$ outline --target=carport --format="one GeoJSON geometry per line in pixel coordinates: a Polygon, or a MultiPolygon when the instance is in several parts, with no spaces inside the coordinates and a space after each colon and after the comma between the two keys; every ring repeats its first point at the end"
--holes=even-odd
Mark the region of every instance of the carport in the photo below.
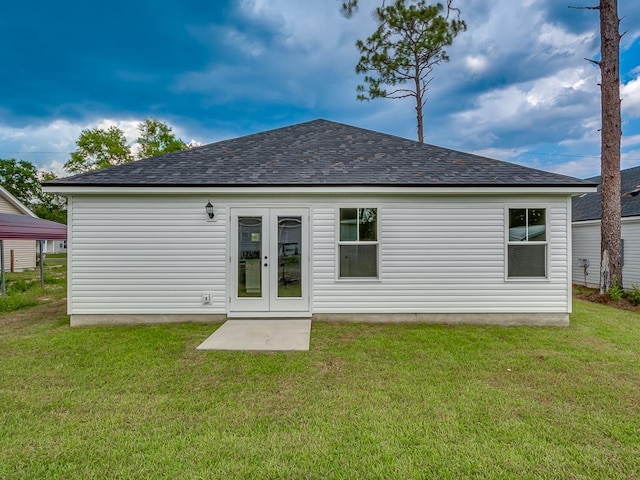
{"type": "Polygon", "coordinates": [[[67,226],[54,222],[24,215],[20,215],[0,213],[0,260],[1,282],[1,294],[5,296],[5,283],[4,240],[34,240],[38,242],[40,257],[40,278],[41,286],[44,287],[44,261],[43,244],[44,240],[66,240],[67,236],[67,226]]]}

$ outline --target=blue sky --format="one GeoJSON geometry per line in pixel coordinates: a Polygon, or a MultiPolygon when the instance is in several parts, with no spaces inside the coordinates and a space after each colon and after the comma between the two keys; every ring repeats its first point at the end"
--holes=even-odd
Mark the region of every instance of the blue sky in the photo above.
{"type": "MultiPolygon", "coordinates": [[[[189,0],[113,0],[106,2],[32,0],[28,2],[4,2],[0,24],[0,157],[24,159],[60,173],[82,129],[115,124],[124,130],[132,143],[136,135],[136,123],[150,115],[168,123],[183,140],[207,143],[318,118],[322,118],[416,139],[414,107],[410,100],[357,101],[355,87],[362,80],[353,71],[359,55],[353,43],[376,29],[371,13],[379,1],[362,0],[359,12],[349,21],[339,14],[339,0],[241,0],[233,1],[189,0]]],[[[598,3],[555,0],[456,0],[469,27],[448,50],[451,61],[436,68],[426,104],[425,142],[580,177],[599,175],[600,105],[598,68],[583,59],[599,57],[598,12],[570,9],[566,5],[598,3]]],[[[623,168],[640,165],[640,1],[620,0],[619,11],[622,21],[621,69],[623,108],[623,168]]]]}

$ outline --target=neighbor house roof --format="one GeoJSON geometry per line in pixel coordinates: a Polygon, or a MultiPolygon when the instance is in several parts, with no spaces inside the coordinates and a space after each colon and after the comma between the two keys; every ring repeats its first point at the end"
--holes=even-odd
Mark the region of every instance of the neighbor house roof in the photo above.
{"type": "MultiPolygon", "coordinates": [[[[640,216],[640,166],[621,171],[621,217],[640,216]]],[[[596,220],[601,218],[601,176],[586,179],[589,181],[598,184],[597,192],[584,194],[573,198],[572,202],[572,221],[579,221],[596,220]]]]}
{"type": "Polygon", "coordinates": [[[593,186],[587,181],[418,142],[390,135],[320,119],[264,132],[223,141],[101,170],[46,182],[48,186],[140,186],[176,186],[260,187],[285,186],[529,186],[580,187],[593,186]]]}
{"type": "Polygon", "coordinates": [[[0,240],[16,239],[33,240],[65,240],[67,237],[67,226],[54,222],[25,215],[10,214],[0,213],[0,240]]]}

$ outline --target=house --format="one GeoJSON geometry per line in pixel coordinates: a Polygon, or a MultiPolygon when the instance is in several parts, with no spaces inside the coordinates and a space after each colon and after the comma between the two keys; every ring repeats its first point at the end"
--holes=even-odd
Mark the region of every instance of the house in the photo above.
{"type": "MultiPolygon", "coordinates": [[[[36,264],[36,241],[27,240],[12,239],[4,241],[4,263],[6,271],[17,272],[35,268],[36,264]]],[[[14,196],[2,186],[0,186],[0,214],[25,215],[36,219],[36,215],[32,212],[14,196]]]]}
{"type": "Polygon", "coordinates": [[[73,324],[192,321],[221,321],[227,318],[309,317],[322,321],[386,321],[566,325],[571,311],[571,196],[596,190],[593,183],[328,121],[316,120],[48,182],[44,190],[68,196],[69,313],[73,324]]]}
{"type": "MultiPolygon", "coordinates": [[[[600,276],[601,206],[600,186],[596,192],[582,194],[573,199],[572,228],[574,240],[573,244],[572,265],[574,282],[595,288],[599,287],[600,276]]],[[[640,286],[640,166],[621,171],[621,217],[622,258],[623,262],[622,280],[624,288],[630,288],[636,285],[640,286]]],[[[588,181],[599,184],[600,176],[588,179],[588,181]]]]}
{"type": "MultiPolygon", "coordinates": [[[[33,244],[39,243],[40,247],[40,253],[43,253],[44,238],[48,239],[64,241],[67,235],[67,229],[66,225],[38,218],[34,216],[6,213],[0,213],[0,258],[4,267],[5,249],[5,242],[20,241],[26,241],[30,240],[33,244]]],[[[7,268],[0,268],[0,294],[5,296],[6,290],[6,279],[5,272],[7,268]]],[[[39,262],[40,268],[40,282],[42,287],[44,287],[44,262],[45,256],[42,254],[42,261],[39,262]]]]}
{"type": "Polygon", "coordinates": [[[45,240],[43,247],[45,253],[49,254],[66,253],[66,240],[45,240]]]}

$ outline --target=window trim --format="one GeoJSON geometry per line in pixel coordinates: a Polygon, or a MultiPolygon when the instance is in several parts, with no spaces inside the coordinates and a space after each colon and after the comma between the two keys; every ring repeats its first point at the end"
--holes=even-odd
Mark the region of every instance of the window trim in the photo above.
{"type": "Polygon", "coordinates": [[[525,204],[506,204],[504,210],[504,282],[550,282],[551,278],[550,271],[551,264],[550,259],[551,231],[550,230],[550,214],[551,210],[550,205],[530,203],[525,204]],[[509,277],[509,245],[545,245],[545,276],[521,277],[509,277]],[[526,209],[528,217],[528,210],[545,209],[545,234],[546,239],[543,241],[513,241],[509,240],[509,226],[510,210],[514,209],[526,209]]]}
{"type": "Polygon", "coordinates": [[[335,212],[335,282],[358,282],[375,283],[381,281],[380,264],[381,257],[380,238],[380,219],[381,209],[379,205],[375,204],[344,204],[336,207],[335,212]],[[376,277],[340,277],[340,245],[376,245],[376,277]],[[376,209],[376,241],[340,241],[340,211],[343,209],[366,209],[376,209]]]}

